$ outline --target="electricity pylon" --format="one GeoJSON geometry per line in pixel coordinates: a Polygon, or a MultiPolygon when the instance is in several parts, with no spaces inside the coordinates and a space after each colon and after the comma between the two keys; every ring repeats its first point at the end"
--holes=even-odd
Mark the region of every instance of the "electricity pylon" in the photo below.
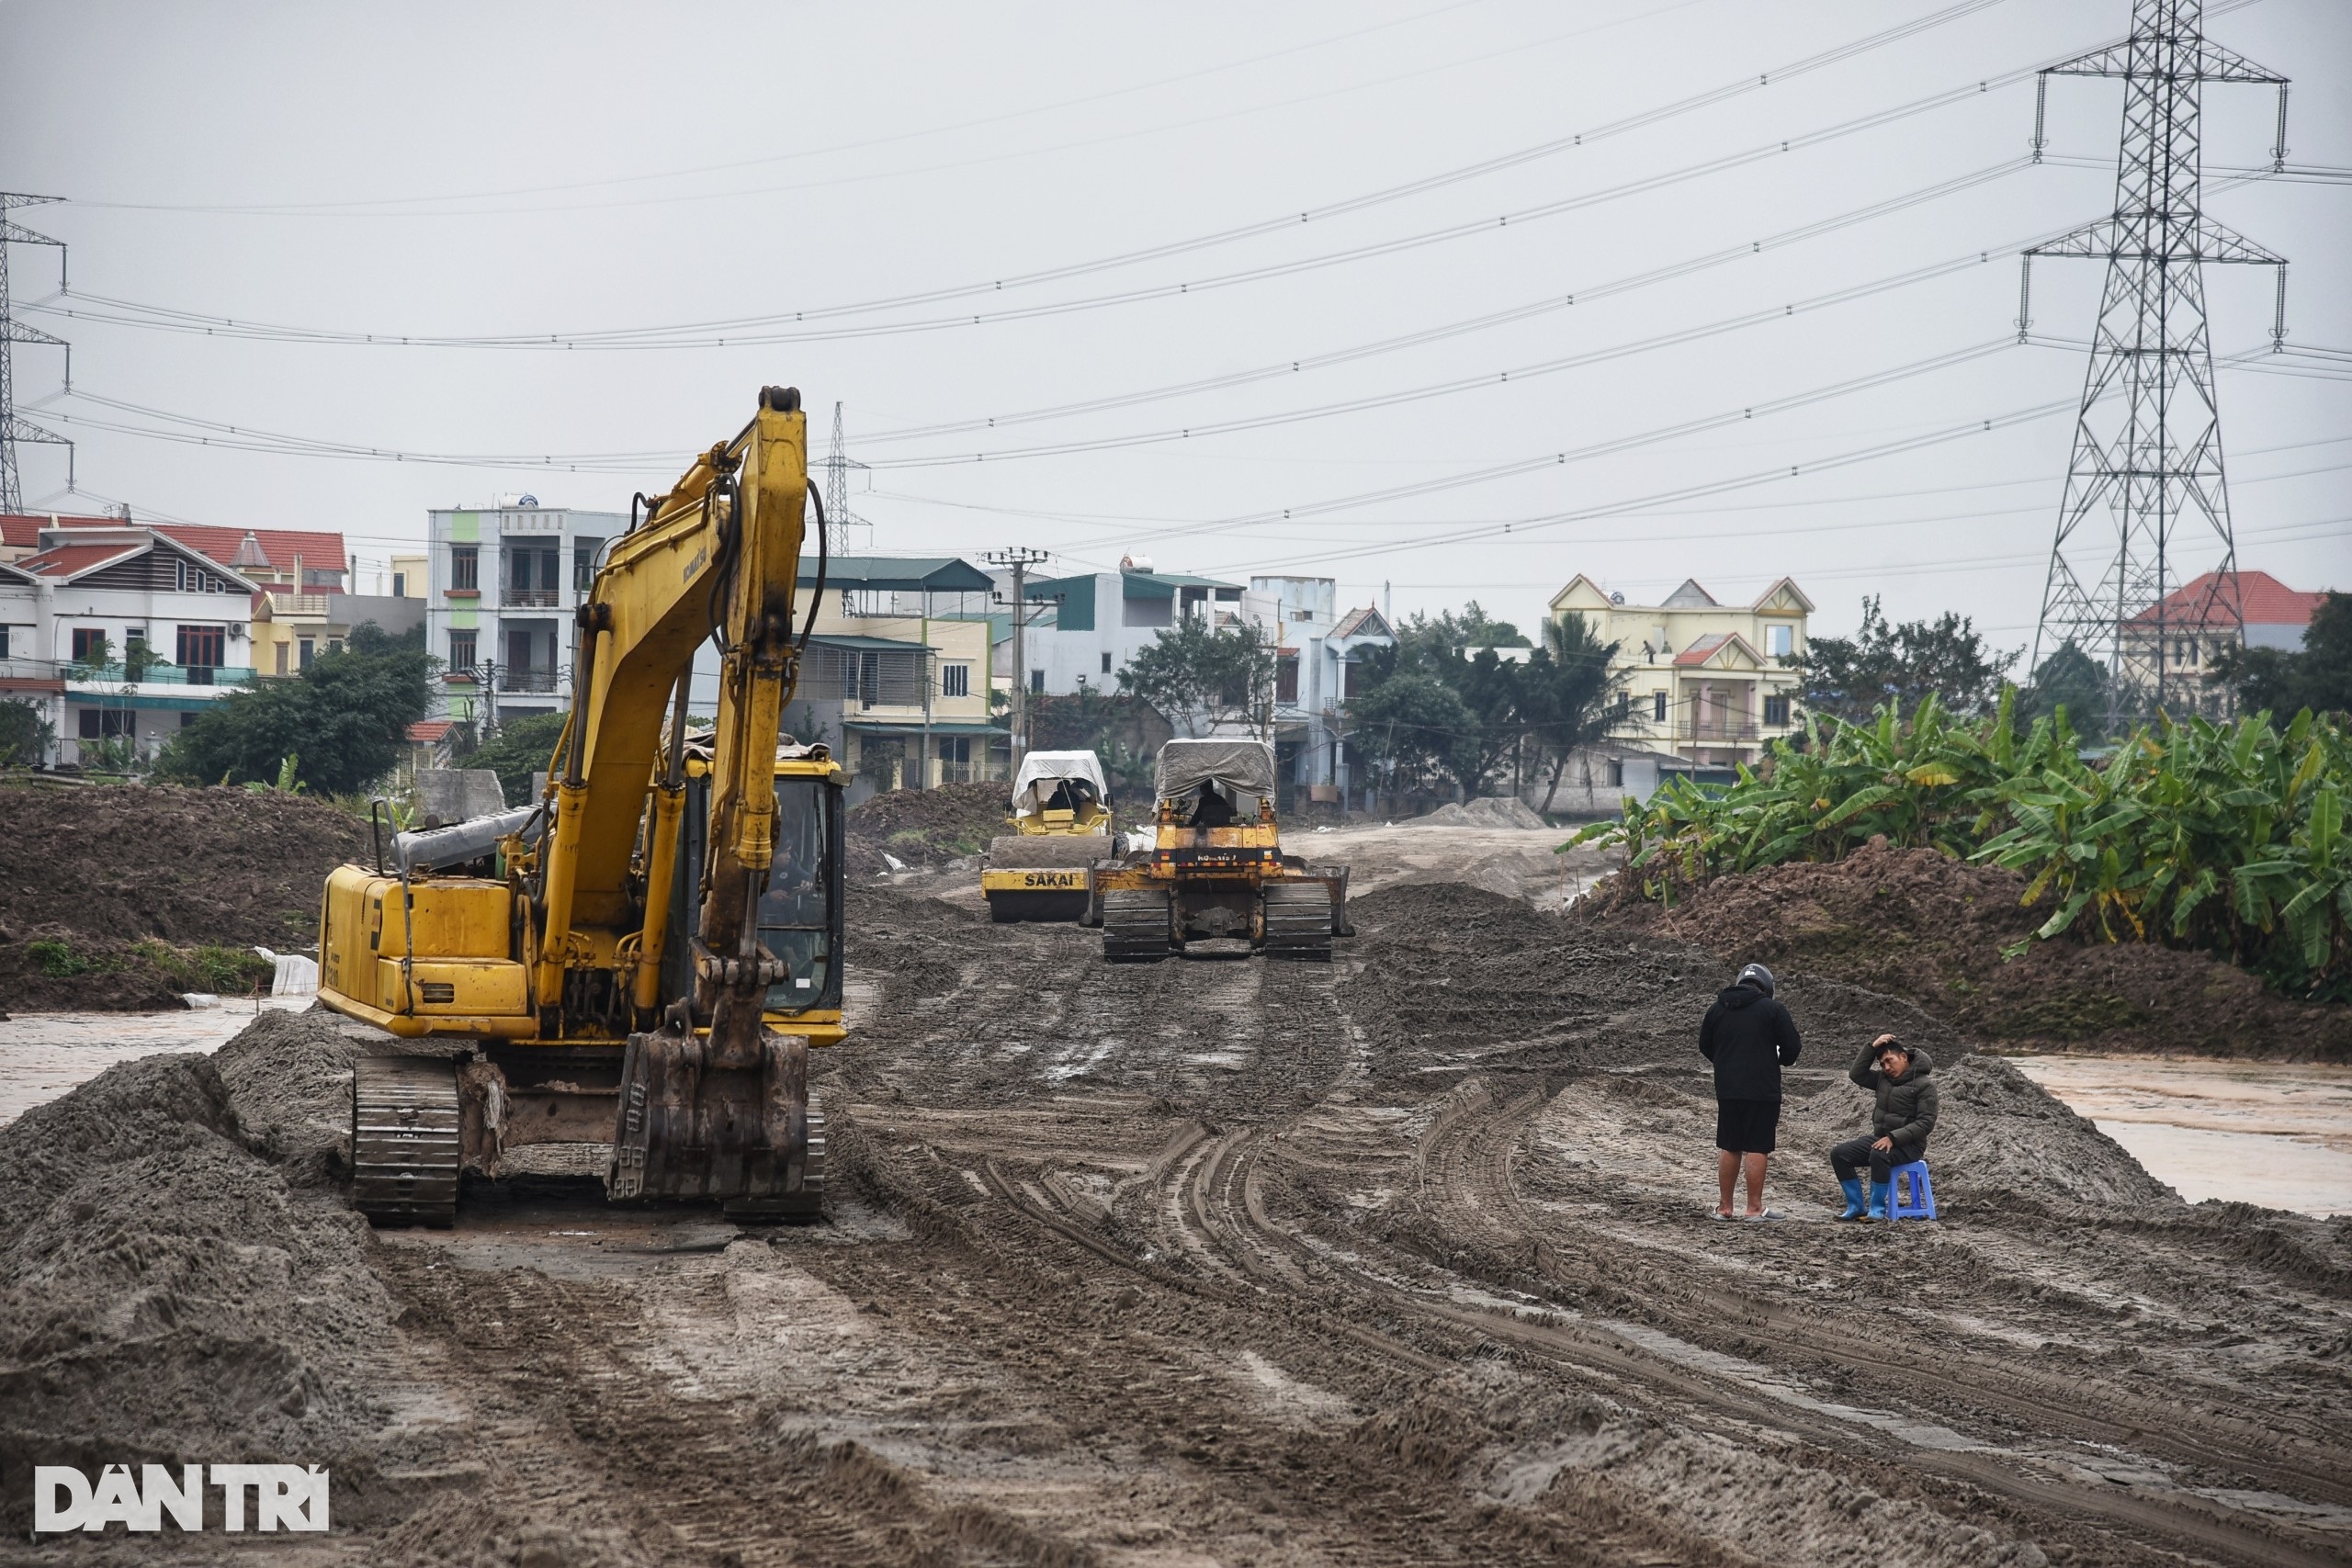
{"type": "Polygon", "coordinates": [[[2240,641],[2243,625],[2202,273],[2206,262],[2265,265],[2279,267],[2273,344],[2283,340],[2284,260],[2201,213],[2200,93],[2205,82],[2263,83],[2280,88],[2274,168],[2283,165],[2287,80],[2203,38],[2201,0],[2135,0],[2130,38],[2043,72],[2039,85],[2034,153],[2043,147],[2041,104],[2049,75],[2121,77],[2126,94],[2113,215],[2026,251],[2019,327],[2027,328],[2032,256],[2101,258],[2109,264],[2035,643],[2034,668],[2069,644],[2109,670],[2109,724],[2160,707],[2194,709],[2203,652],[2216,635],[2240,641]],[[2177,563],[2189,554],[2216,563],[2194,604],[2173,600],[2188,578],[2177,563]],[[2085,525],[2103,513],[2112,528],[2085,525]]]}
{"type": "MultiPolygon", "coordinates": [[[[65,341],[18,321],[12,312],[7,261],[9,244],[51,245],[61,251],[61,282],[63,276],[64,243],[22,227],[8,218],[9,209],[62,200],[63,198],[0,191],[0,513],[21,513],[23,506],[17,447],[21,443],[67,446],[70,465],[71,442],[18,416],[13,383],[13,345],[19,343],[70,348],[65,341]]],[[[70,389],[70,356],[65,383],[70,389]]]]}

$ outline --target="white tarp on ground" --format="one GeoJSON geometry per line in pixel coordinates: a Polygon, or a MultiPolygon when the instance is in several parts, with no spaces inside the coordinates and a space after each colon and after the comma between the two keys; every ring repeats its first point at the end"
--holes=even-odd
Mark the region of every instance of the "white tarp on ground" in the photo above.
{"type": "Polygon", "coordinates": [[[1165,742],[1158,759],[1157,795],[1164,801],[1188,795],[1208,782],[1221,785],[1237,796],[1266,797],[1276,792],[1274,750],[1263,740],[1219,739],[1177,739],[1165,742]]]}
{"type": "Polygon", "coordinates": [[[1091,784],[1099,801],[1109,802],[1109,786],[1097,754],[1091,750],[1027,752],[1015,776],[1012,793],[1012,807],[1018,815],[1042,809],[1044,800],[1051,795],[1054,786],[1065,780],[1081,780],[1091,784]]]}

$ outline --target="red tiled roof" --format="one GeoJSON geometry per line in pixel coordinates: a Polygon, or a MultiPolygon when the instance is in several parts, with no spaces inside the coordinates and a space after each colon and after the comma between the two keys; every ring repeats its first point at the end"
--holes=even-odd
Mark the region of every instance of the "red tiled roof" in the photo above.
{"type": "MultiPolygon", "coordinates": [[[[69,527],[124,526],[132,525],[151,528],[231,569],[245,536],[252,533],[273,570],[291,573],[299,555],[304,570],[343,572],[346,567],[343,537],[339,533],[304,530],[244,529],[224,526],[136,521],[127,525],[121,518],[60,517],[59,525],[69,527]]],[[[51,525],[42,518],[41,526],[51,525]]]]}
{"type": "Polygon", "coordinates": [[[30,549],[37,547],[39,531],[53,525],[78,526],[121,526],[120,518],[73,516],[59,516],[54,523],[49,514],[0,514],[0,547],[30,549]]]}
{"type": "MultiPolygon", "coordinates": [[[[2249,625],[2307,626],[2325,593],[2318,592],[2307,592],[2290,589],[2265,571],[2242,571],[2234,574],[2244,622],[2249,625]]],[[[2161,608],[2163,620],[2169,625],[2190,626],[2192,616],[2206,610],[2220,574],[2207,572],[2181,587],[2160,603],[2134,617],[2134,624],[2154,624],[2161,608]]],[[[2215,615],[2216,624],[2227,622],[2226,613],[2215,615]]]]}
{"type": "Polygon", "coordinates": [[[421,744],[434,744],[444,739],[454,727],[454,720],[424,720],[413,723],[407,728],[406,734],[410,741],[421,744]]]}
{"type": "Polygon", "coordinates": [[[1702,665],[1727,643],[1733,640],[1735,634],[1718,633],[1702,637],[1676,655],[1672,662],[1678,666],[1692,666],[1702,665]]]}
{"type": "Polygon", "coordinates": [[[22,570],[53,579],[63,580],[104,563],[137,553],[146,547],[140,544],[58,546],[14,563],[22,570]]]}

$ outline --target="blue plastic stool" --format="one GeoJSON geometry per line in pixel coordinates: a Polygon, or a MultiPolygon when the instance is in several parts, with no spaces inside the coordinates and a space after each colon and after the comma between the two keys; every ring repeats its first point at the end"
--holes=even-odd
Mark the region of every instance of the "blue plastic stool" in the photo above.
{"type": "Polygon", "coordinates": [[[1890,1189],[1886,1215],[1889,1223],[1905,1218],[1938,1219],[1938,1214],[1927,1162],[1920,1160],[1892,1168],[1889,1174],[1890,1189]],[[1905,1196],[1906,1177],[1908,1180],[1908,1198],[1905,1196]]]}

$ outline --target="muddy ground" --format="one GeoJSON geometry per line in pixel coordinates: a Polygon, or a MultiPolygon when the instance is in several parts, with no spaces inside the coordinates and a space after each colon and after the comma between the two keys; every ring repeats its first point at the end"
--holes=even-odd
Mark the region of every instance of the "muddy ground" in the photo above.
{"type": "Polygon", "coordinates": [[[1790,1082],[1773,1224],[1713,1222],[1710,1093],[1690,1041],[1723,965],[1692,945],[1577,924],[1493,891],[1399,875],[1359,901],[1360,936],[1328,967],[1211,955],[1114,970],[1075,926],[990,927],[966,876],[858,887],[850,910],[855,1032],[817,1071],[836,1151],[829,1224],[744,1229],[703,1210],[608,1211],[592,1181],[478,1186],[456,1232],[369,1231],[340,1199],[342,1095],[366,1033],[318,1014],[269,1017],[217,1055],[129,1063],[0,1134],[0,1562],[225,1562],[239,1537],[24,1542],[27,1462],[253,1458],[331,1464],[336,1533],[270,1543],[277,1562],[418,1564],[2086,1564],[2326,1562],[2352,1552],[2352,1223],[2177,1200],[2111,1143],[2000,1061],[1950,1047],[1935,1162],[1940,1224],[1832,1224],[1821,1146],[1863,1121],[1846,1054],[1878,1029],[1935,1030],[1912,1004],[1794,968],[1783,990],[1810,1043],[1790,1082]]]}
{"type": "Polygon", "coordinates": [[[331,805],[297,795],[240,789],[136,784],[0,785],[0,1010],[141,1010],[180,1006],[181,992],[266,990],[271,966],[248,952],[253,943],[292,951],[315,945],[321,887],[333,867],[367,852],[368,826],[331,805]]]}

